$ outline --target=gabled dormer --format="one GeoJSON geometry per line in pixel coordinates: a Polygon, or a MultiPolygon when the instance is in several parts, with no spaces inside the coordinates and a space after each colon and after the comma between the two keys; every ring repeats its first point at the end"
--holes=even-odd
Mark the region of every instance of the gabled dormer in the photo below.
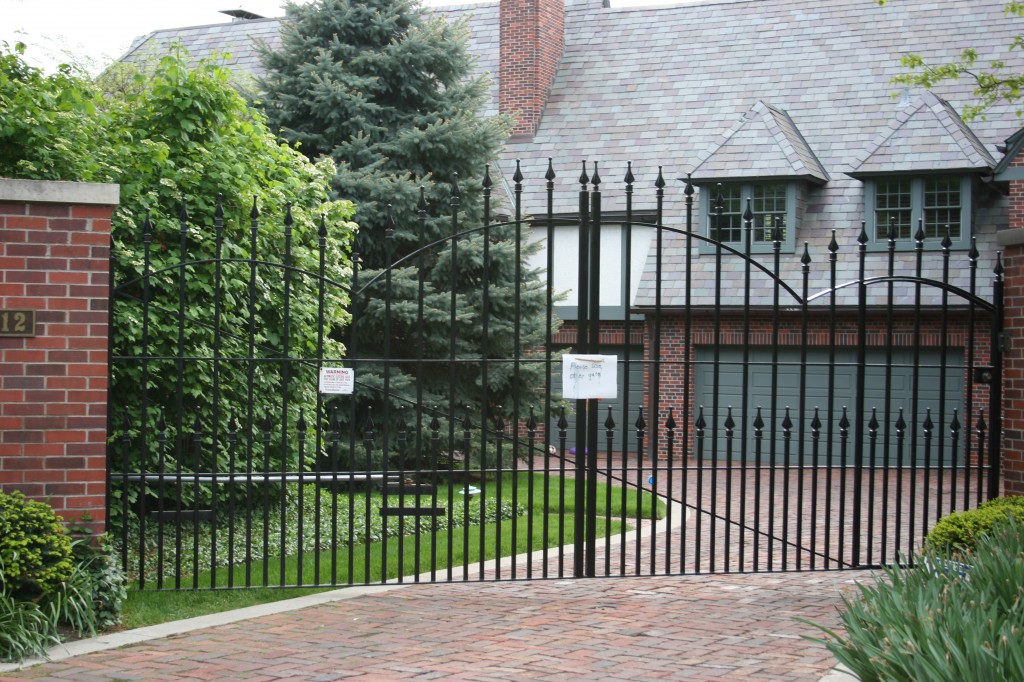
{"type": "Polygon", "coordinates": [[[968,247],[972,231],[972,207],[975,181],[981,176],[991,173],[996,164],[990,153],[949,103],[927,90],[904,109],[881,131],[853,164],[848,174],[863,181],[865,189],[865,222],[869,238],[878,246],[888,242],[890,231],[900,245],[912,247],[919,227],[923,230],[926,245],[939,245],[948,233],[954,247],[968,247]]]}
{"type": "Polygon", "coordinates": [[[700,188],[700,208],[704,233],[713,239],[745,248],[742,217],[749,203],[754,216],[751,243],[751,252],[765,251],[771,248],[773,228],[777,223],[782,228],[783,250],[794,250],[796,232],[802,219],[808,188],[828,183],[829,175],[787,112],[759,100],[714,143],[701,154],[691,174],[693,182],[700,188]],[[716,207],[721,197],[721,211],[716,207]]]}

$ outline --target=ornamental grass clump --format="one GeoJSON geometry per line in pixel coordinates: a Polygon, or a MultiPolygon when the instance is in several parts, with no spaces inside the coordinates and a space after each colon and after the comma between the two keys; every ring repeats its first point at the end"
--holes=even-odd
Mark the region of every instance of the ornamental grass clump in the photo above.
{"type": "Polygon", "coordinates": [[[933,570],[950,555],[930,545],[915,568],[890,567],[871,585],[861,585],[859,598],[844,597],[843,624],[845,635],[817,625],[827,636],[819,640],[856,676],[862,681],[915,680],[934,682],[1024,680],[1024,556],[1024,522],[1011,517],[997,523],[989,533],[978,536],[972,549],[958,552],[957,556],[971,567],[964,573],[933,570]]]}

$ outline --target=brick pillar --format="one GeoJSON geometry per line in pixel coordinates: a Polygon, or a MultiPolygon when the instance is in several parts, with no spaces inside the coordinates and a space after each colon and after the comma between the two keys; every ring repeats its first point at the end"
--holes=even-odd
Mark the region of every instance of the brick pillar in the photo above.
{"type": "Polygon", "coordinates": [[[1004,329],[1010,341],[1003,357],[1003,396],[1002,475],[1005,494],[1024,495],[1024,151],[1010,163],[1005,175],[1009,178],[1009,229],[998,232],[998,241],[1003,250],[1004,278],[1004,329]]]}
{"type": "Polygon", "coordinates": [[[20,490],[31,498],[48,501],[66,521],[77,521],[87,512],[96,533],[105,530],[106,430],[108,370],[108,321],[110,220],[119,198],[118,185],[0,179],[0,490],[20,490]]]}
{"type": "Polygon", "coordinates": [[[502,113],[513,114],[516,118],[512,135],[531,136],[536,133],[561,58],[564,45],[564,0],[500,0],[500,57],[498,83],[499,91],[499,109],[502,113]]]}

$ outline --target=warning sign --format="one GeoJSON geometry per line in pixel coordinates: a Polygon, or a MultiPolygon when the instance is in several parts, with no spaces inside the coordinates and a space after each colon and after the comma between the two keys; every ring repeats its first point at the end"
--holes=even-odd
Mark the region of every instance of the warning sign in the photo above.
{"type": "Polygon", "coordinates": [[[352,394],[354,391],[354,370],[347,368],[321,368],[319,379],[319,392],[326,394],[352,394]]]}

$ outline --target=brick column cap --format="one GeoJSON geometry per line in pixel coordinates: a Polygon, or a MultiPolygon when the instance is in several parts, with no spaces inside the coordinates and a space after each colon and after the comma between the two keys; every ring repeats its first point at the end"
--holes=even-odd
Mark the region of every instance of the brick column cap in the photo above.
{"type": "Polygon", "coordinates": [[[115,206],[119,204],[120,185],[112,183],[96,183],[32,180],[0,178],[0,201],[9,202],[27,202],[115,206]]]}

